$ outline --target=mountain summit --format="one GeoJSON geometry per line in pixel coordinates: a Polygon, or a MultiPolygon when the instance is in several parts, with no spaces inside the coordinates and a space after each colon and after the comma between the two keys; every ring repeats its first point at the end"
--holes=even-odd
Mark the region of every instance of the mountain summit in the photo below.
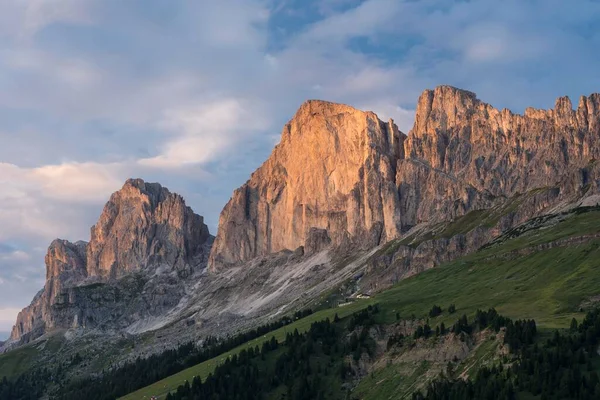
{"type": "Polygon", "coordinates": [[[174,275],[183,278],[189,275],[203,263],[211,237],[202,217],[194,213],[185,203],[182,197],[155,183],[147,183],[140,179],[130,179],[107,202],[97,223],[91,230],[91,239],[89,243],[81,241],[74,243],[58,239],[53,241],[49,247],[45,260],[47,271],[45,288],[37,294],[30,306],[20,312],[11,335],[11,340],[32,339],[54,328],[69,328],[101,326],[130,313],[138,313],[141,318],[146,310],[152,312],[175,305],[181,296],[180,289],[167,293],[157,280],[150,280],[154,286],[140,287],[144,293],[155,293],[151,300],[139,298],[124,306],[123,301],[127,296],[136,296],[137,292],[126,293],[123,299],[111,289],[105,292],[91,293],[125,276],[137,273],[147,277],[162,273],[174,275]]]}
{"type": "Polygon", "coordinates": [[[357,238],[371,247],[399,235],[401,226],[397,217],[398,201],[397,189],[393,185],[397,160],[403,156],[403,142],[405,138],[393,122],[382,123],[373,112],[366,112],[344,105],[312,100],[305,102],[283,129],[281,140],[268,159],[241,188],[237,189],[221,213],[218,235],[213,248],[210,261],[212,269],[287,249],[295,249],[303,245],[306,251],[313,252],[328,244],[341,245],[357,238]]]}
{"type": "Polygon", "coordinates": [[[137,354],[150,354],[184,339],[191,341],[210,335],[228,335],[271,320],[281,313],[311,306],[334,288],[347,296],[378,291],[416,273],[475,251],[530,219],[600,202],[600,94],[582,97],[576,111],[567,97],[558,98],[554,110],[527,109],[523,115],[497,109],[479,100],[474,93],[447,86],[424,91],[418,100],[414,126],[407,135],[399,131],[393,121],[383,122],[373,113],[340,104],[314,100],[306,101],[284,127],[279,145],[243,186],[236,190],[222,211],[214,244],[202,217],[194,213],[179,196],[156,184],[132,179],[111,196],[91,234],[90,243],[55,240],[48,249],[46,286],[20,314],[6,347],[32,340],[52,330],[69,330],[67,337],[87,347],[85,335],[70,334],[88,329],[99,333],[97,346],[118,346],[119,335],[149,333],[143,346],[136,347],[137,354]]]}

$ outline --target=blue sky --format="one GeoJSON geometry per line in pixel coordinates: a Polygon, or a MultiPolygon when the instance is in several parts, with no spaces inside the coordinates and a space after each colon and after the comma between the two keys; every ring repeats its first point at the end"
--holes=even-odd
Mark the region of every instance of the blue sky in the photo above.
{"type": "Polygon", "coordinates": [[[3,0],[0,4],[0,242],[0,331],[10,329],[16,314],[44,284],[44,254],[52,238],[89,239],[89,228],[96,220],[106,199],[130,176],[158,182],[185,196],[189,205],[205,218],[214,234],[220,210],[235,189],[264,161],[277,141],[282,127],[306,98],[318,98],[342,102],[377,112],[383,119],[393,117],[405,133],[411,128],[415,103],[422,90],[446,83],[474,91],[485,101],[521,112],[528,106],[551,108],[557,96],[570,95],[576,105],[578,96],[599,90],[600,2],[588,0],[573,1],[543,0],[469,1],[431,0],[411,1],[389,0],[212,0],[3,0]]]}

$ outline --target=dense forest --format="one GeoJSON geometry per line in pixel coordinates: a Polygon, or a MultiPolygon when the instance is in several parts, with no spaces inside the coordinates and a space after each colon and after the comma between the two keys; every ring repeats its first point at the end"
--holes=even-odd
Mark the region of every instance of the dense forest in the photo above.
{"type": "Polygon", "coordinates": [[[46,369],[39,370],[35,370],[20,376],[14,380],[9,380],[5,377],[0,380],[0,400],[36,400],[42,398],[46,390],[47,384],[53,379],[55,379],[56,375],[51,373],[46,369]]]}
{"type": "Polygon", "coordinates": [[[166,400],[193,400],[197,399],[216,400],[253,400],[264,399],[269,394],[280,394],[281,398],[292,400],[304,400],[344,398],[344,391],[331,385],[333,381],[342,382],[353,371],[345,360],[345,356],[352,355],[354,359],[359,359],[364,352],[371,353],[375,345],[367,332],[374,323],[374,315],[378,313],[378,306],[369,306],[368,308],[354,314],[347,320],[342,321],[337,318],[313,323],[305,334],[299,334],[297,330],[286,335],[285,346],[280,346],[273,338],[260,349],[244,351],[221,364],[203,383],[197,376],[192,382],[179,387],[175,393],[169,393],[166,400]]]}

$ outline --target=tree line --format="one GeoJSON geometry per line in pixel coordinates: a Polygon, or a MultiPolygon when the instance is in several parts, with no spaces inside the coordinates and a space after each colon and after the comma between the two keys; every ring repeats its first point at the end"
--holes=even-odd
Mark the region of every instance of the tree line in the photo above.
{"type": "Polygon", "coordinates": [[[119,367],[103,372],[99,378],[90,377],[72,382],[60,390],[55,399],[65,400],[86,398],[88,400],[110,400],[128,394],[204,361],[211,359],[245,343],[289,324],[296,320],[303,318],[312,314],[311,308],[294,313],[292,316],[284,316],[278,320],[230,337],[224,338],[208,337],[200,346],[192,342],[184,344],[175,349],[166,351],[146,358],[138,358],[133,362],[127,363],[119,367]]]}

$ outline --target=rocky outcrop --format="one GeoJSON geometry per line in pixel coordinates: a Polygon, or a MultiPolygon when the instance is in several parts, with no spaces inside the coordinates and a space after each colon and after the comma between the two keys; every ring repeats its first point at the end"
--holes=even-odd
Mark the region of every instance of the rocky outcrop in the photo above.
{"type": "Polygon", "coordinates": [[[202,217],[194,213],[185,203],[182,197],[169,191],[156,183],[146,183],[139,179],[127,181],[121,190],[113,194],[107,203],[97,223],[91,230],[91,240],[87,247],[87,266],[90,276],[97,276],[106,279],[114,279],[143,268],[149,264],[165,264],[182,271],[193,263],[193,259],[202,251],[202,246],[210,235],[202,217]]]}
{"type": "Polygon", "coordinates": [[[573,110],[569,98],[559,97],[553,110],[527,109],[523,116],[507,110],[498,110],[478,99],[474,93],[441,85],[434,90],[426,90],[418,100],[414,126],[407,136],[398,131],[393,122],[383,123],[373,113],[360,111],[348,106],[318,101],[305,102],[283,130],[281,140],[269,158],[232,197],[221,213],[217,237],[208,264],[214,270],[286,249],[295,249],[313,242],[311,231],[328,237],[333,247],[348,246],[368,248],[398,237],[418,224],[452,220],[471,211],[497,206],[518,195],[539,188],[555,188],[542,203],[534,203],[525,213],[529,217],[562,202],[599,192],[597,160],[600,156],[600,93],[581,98],[577,110],[573,110]]]}
{"type": "Polygon", "coordinates": [[[212,238],[202,218],[186,206],[182,197],[155,183],[147,183],[140,179],[131,179],[126,182],[121,190],[113,194],[107,203],[97,223],[91,230],[91,239],[89,243],[83,242],[72,243],[58,239],[52,242],[45,258],[47,272],[45,288],[37,294],[29,307],[20,312],[11,335],[12,341],[33,339],[51,329],[86,327],[123,328],[145,317],[161,314],[176,306],[185,293],[183,281],[205,263],[212,238]]]}

